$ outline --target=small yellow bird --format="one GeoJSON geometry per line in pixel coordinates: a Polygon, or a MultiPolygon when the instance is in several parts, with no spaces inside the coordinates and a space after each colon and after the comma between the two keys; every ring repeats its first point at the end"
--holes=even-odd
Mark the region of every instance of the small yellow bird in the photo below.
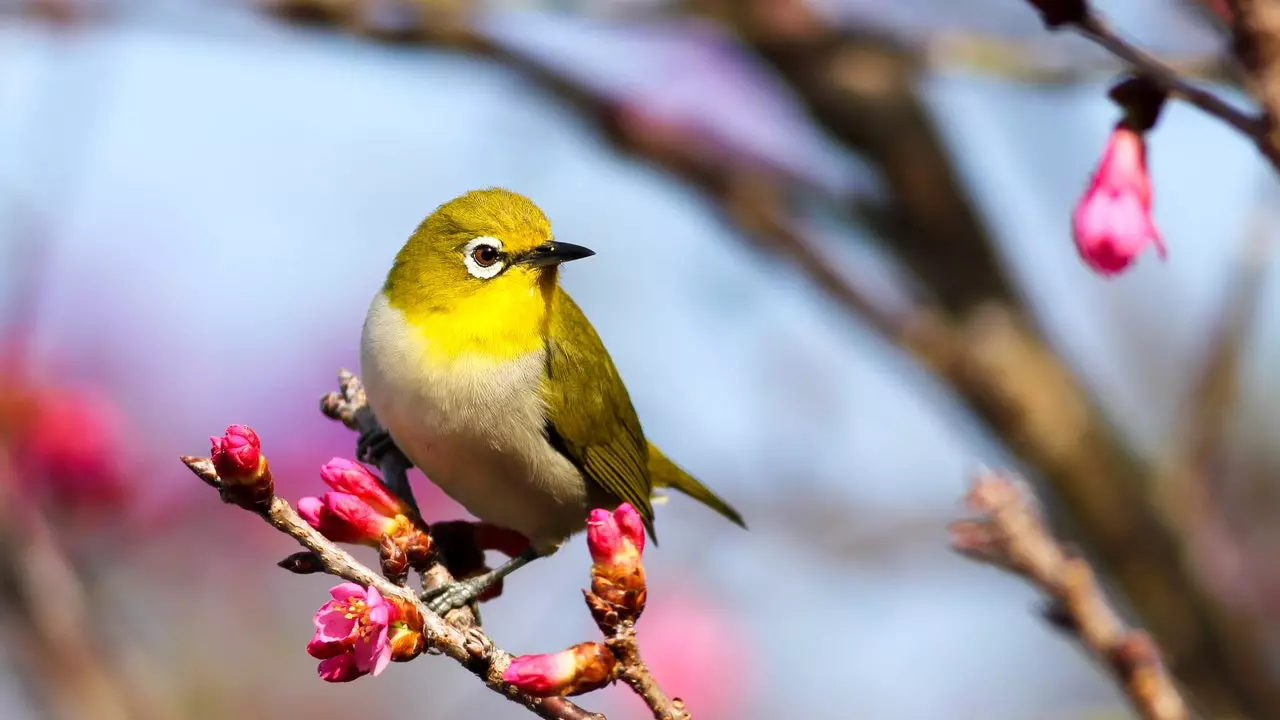
{"type": "Polygon", "coordinates": [[[361,371],[370,407],[395,444],[428,478],[479,519],[517,531],[531,540],[531,550],[484,576],[446,586],[427,599],[437,613],[466,605],[496,581],[538,557],[554,553],[569,536],[584,529],[589,510],[629,502],[637,509],[653,537],[652,493],[656,486],[676,488],[745,528],[738,512],[647,442],[626,389],[598,335],[577,305],[558,285],[558,265],[595,254],[587,248],[555,240],[545,214],[528,198],[502,188],[471,191],[440,206],[420,224],[399,253],[365,320],[361,346],[361,371]]]}

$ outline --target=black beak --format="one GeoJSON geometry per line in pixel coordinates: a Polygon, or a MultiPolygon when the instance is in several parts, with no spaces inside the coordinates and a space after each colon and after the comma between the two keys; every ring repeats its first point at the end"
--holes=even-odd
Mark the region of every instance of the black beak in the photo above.
{"type": "Polygon", "coordinates": [[[523,255],[517,262],[535,267],[545,267],[592,256],[596,253],[588,248],[578,245],[555,241],[551,241],[538,246],[523,255]]]}

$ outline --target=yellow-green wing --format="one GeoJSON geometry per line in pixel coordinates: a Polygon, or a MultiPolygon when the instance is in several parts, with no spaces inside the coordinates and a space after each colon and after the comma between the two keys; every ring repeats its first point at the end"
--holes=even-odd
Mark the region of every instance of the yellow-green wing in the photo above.
{"type": "Polygon", "coordinates": [[[652,484],[648,466],[648,445],[626,389],[598,335],[578,306],[564,291],[557,289],[550,324],[548,342],[548,381],[544,389],[548,410],[548,440],[591,481],[621,502],[628,502],[639,512],[651,537],[655,537],[653,527],[652,484]]]}

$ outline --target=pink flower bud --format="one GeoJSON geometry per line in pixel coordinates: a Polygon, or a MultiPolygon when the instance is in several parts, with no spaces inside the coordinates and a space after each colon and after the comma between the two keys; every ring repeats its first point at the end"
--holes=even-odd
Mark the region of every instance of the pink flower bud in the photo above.
{"type": "Polygon", "coordinates": [[[638,512],[628,503],[623,503],[612,513],[603,509],[592,509],[588,519],[587,536],[590,553],[596,565],[633,565],[638,563],[644,547],[644,527],[638,512]]]}
{"type": "Polygon", "coordinates": [[[645,575],[642,561],[645,533],[640,515],[630,504],[624,503],[611,513],[602,509],[592,510],[588,518],[587,539],[593,562],[591,591],[586,594],[586,601],[599,628],[607,634],[613,631],[621,621],[635,621],[644,610],[647,594],[645,575]]]}
{"type": "Polygon", "coordinates": [[[396,520],[380,514],[358,497],[344,493],[328,492],[322,498],[306,497],[298,501],[298,512],[308,523],[327,538],[335,542],[362,544],[377,548],[384,534],[396,534],[399,524],[396,520]]]}
{"type": "Polygon", "coordinates": [[[243,425],[230,425],[222,437],[211,437],[212,449],[212,460],[219,477],[226,482],[243,484],[257,479],[261,472],[263,463],[260,440],[252,429],[243,425]]]}
{"type": "Polygon", "coordinates": [[[602,644],[593,642],[584,642],[557,653],[526,655],[514,658],[503,674],[503,680],[532,695],[541,697],[577,695],[600,688],[612,681],[617,664],[614,654],[602,644]]]}
{"type": "Polygon", "coordinates": [[[320,474],[323,481],[335,491],[356,496],[381,514],[392,517],[398,514],[408,515],[409,511],[406,505],[386,488],[364,465],[343,458],[335,457],[321,467],[320,474]]]}
{"type": "Polygon", "coordinates": [[[1113,131],[1090,186],[1078,204],[1073,215],[1073,235],[1080,256],[1094,270],[1105,276],[1113,275],[1127,268],[1141,251],[1149,245],[1154,245],[1159,256],[1165,258],[1165,247],[1151,217],[1151,187],[1145,159],[1145,142],[1143,136],[1120,123],[1113,131]]]}

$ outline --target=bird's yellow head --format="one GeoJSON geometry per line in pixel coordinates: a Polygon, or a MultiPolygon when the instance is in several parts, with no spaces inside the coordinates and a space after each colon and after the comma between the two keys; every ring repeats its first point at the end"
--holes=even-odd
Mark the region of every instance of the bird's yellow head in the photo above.
{"type": "Polygon", "coordinates": [[[500,188],[471,191],[441,205],[421,223],[398,254],[383,288],[390,304],[403,312],[411,325],[427,336],[427,345],[438,360],[447,361],[461,357],[506,360],[537,349],[542,343],[555,294],[558,264],[594,254],[585,247],[554,241],[549,221],[540,209],[525,196],[500,188]]]}

